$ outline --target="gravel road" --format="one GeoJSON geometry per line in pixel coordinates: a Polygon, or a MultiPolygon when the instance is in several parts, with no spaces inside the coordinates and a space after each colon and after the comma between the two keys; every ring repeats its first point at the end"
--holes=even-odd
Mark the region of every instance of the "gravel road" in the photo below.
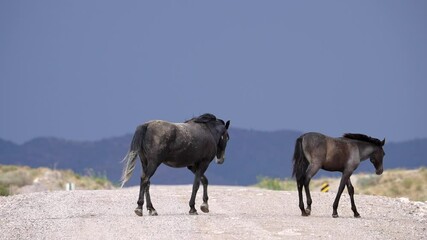
{"type": "MultiPolygon", "coordinates": [[[[398,199],[383,197],[355,195],[356,204],[362,217],[358,219],[353,218],[348,195],[343,193],[338,211],[340,218],[331,218],[334,193],[313,192],[312,216],[301,217],[296,192],[274,191],[249,187],[209,186],[209,197],[210,213],[199,212],[197,216],[189,215],[188,203],[191,192],[191,185],[169,186],[151,185],[151,198],[159,216],[149,216],[144,207],[144,217],[138,217],[134,213],[139,188],[135,187],[113,190],[99,190],[93,191],[85,190],[31,193],[0,198],[0,239],[172,239],[349,239],[427,239],[427,203],[411,202],[406,199],[398,199]]],[[[196,200],[198,209],[202,201],[201,187],[196,200]]]]}

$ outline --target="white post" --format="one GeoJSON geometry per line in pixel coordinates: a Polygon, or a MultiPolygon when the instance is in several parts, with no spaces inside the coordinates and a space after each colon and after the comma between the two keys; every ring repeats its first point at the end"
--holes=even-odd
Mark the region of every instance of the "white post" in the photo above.
{"type": "Polygon", "coordinates": [[[66,191],[70,191],[75,190],[75,184],[70,182],[68,183],[66,183],[65,188],[66,191]]]}

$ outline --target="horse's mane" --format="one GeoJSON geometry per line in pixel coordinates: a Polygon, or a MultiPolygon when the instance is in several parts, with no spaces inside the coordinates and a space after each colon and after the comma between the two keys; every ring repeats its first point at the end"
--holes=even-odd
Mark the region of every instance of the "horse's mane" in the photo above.
{"type": "Polygon", "coordinates": [[[381,147],[382,146],[382,142],[379,139],[368,136],[363,134],[351,133],[347,133],[343,135],[344,138],[356,140],[367,142],[374,144],[381,147]]]}
{"type": "Polygon", "coordinates": [[[193,117],[193,118],[186,121],[184,122],[186,123],[190,122],[201,123],[207,123],[212,121],[216,121],[217,119],[215,115],[209,113],[205,113],[197,117],[193,117]]]}

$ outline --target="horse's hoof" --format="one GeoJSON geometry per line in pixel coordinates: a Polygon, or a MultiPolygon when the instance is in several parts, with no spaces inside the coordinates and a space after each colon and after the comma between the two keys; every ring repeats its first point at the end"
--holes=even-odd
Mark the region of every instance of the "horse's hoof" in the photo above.
{"type": "Polygon", "coordinates": [[[195,210],[190,210],[189,213],[191,215],[198,215],[197,211],[195,210]]]}
{"type": "Polygon", "coordinates": [[[360,214],[355,214],[354,217],[356,218],[360,218],[361,217],[360,214]]]}
{"type": "Polygon", "coordinates": [[[338,218],[338,214],[332,214],[333,219],[334,218],[338,218]]]}
{"type": "Polygon", "coordinates": [[[305,211],[308,217],[311,213],[311,209],[306,209],[305,211]]]}
{"type": "Polygon", "coordinates": [[[302,212],[301,216],[305,216],[305,217],[310,215],[308,214],[304,211],[305,212],[302,212]]]}
{"type": "Polygon", "coordinates": [[[209,213],[209,207],[207,203],[203,203],[200,208],[201,208],[202,212],[207,213],[209,213]]]}
{"type": "Polygon", "coordinates": [[[156,210],[149,210],[149,216],[158,216],[158,214],[156,210]]]}
{"type": "Polygon", "coordinates": [[[136,215],[141,216],[139,217],[143,216],[143,212],[141,208],[136,208],[134,211],[136,215]]]}

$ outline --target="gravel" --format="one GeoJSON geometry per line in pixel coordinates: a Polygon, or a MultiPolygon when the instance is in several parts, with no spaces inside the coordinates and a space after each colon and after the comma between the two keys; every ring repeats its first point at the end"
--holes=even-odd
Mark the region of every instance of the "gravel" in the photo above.
{"type": "MultiPolygon", "coordinates": [[[[31,193],[0,198],[0,239],[172,239],[323,239],[427,239],[427,204],[423,202],[412,202],[405,198],[392,198],[376,196],[355,195],[355,199],[361,218],[353,218],[348,195],[343,193],[338,211],[340,218],[332,218],[332,203],[336,194],[328,193],[312,192],[313,203],[311,217],[301,217],[296,192],[274,191],[249,187],[209,186],[209,201],[210,213],[204,213],[198,209],[199,215],[189,215],[188,203],[191,193],[191,185],[167,186],[152,185],[150,190],[153,204],[160,216],[149,216],[144,207],[144,217],[136,216],[133,211],[136,206],[139,188],[135,187],[113,190],[84,190],[31,193]]],[[[201,187],[195,202],[200,206],[202,200],[201,187]]]]}

